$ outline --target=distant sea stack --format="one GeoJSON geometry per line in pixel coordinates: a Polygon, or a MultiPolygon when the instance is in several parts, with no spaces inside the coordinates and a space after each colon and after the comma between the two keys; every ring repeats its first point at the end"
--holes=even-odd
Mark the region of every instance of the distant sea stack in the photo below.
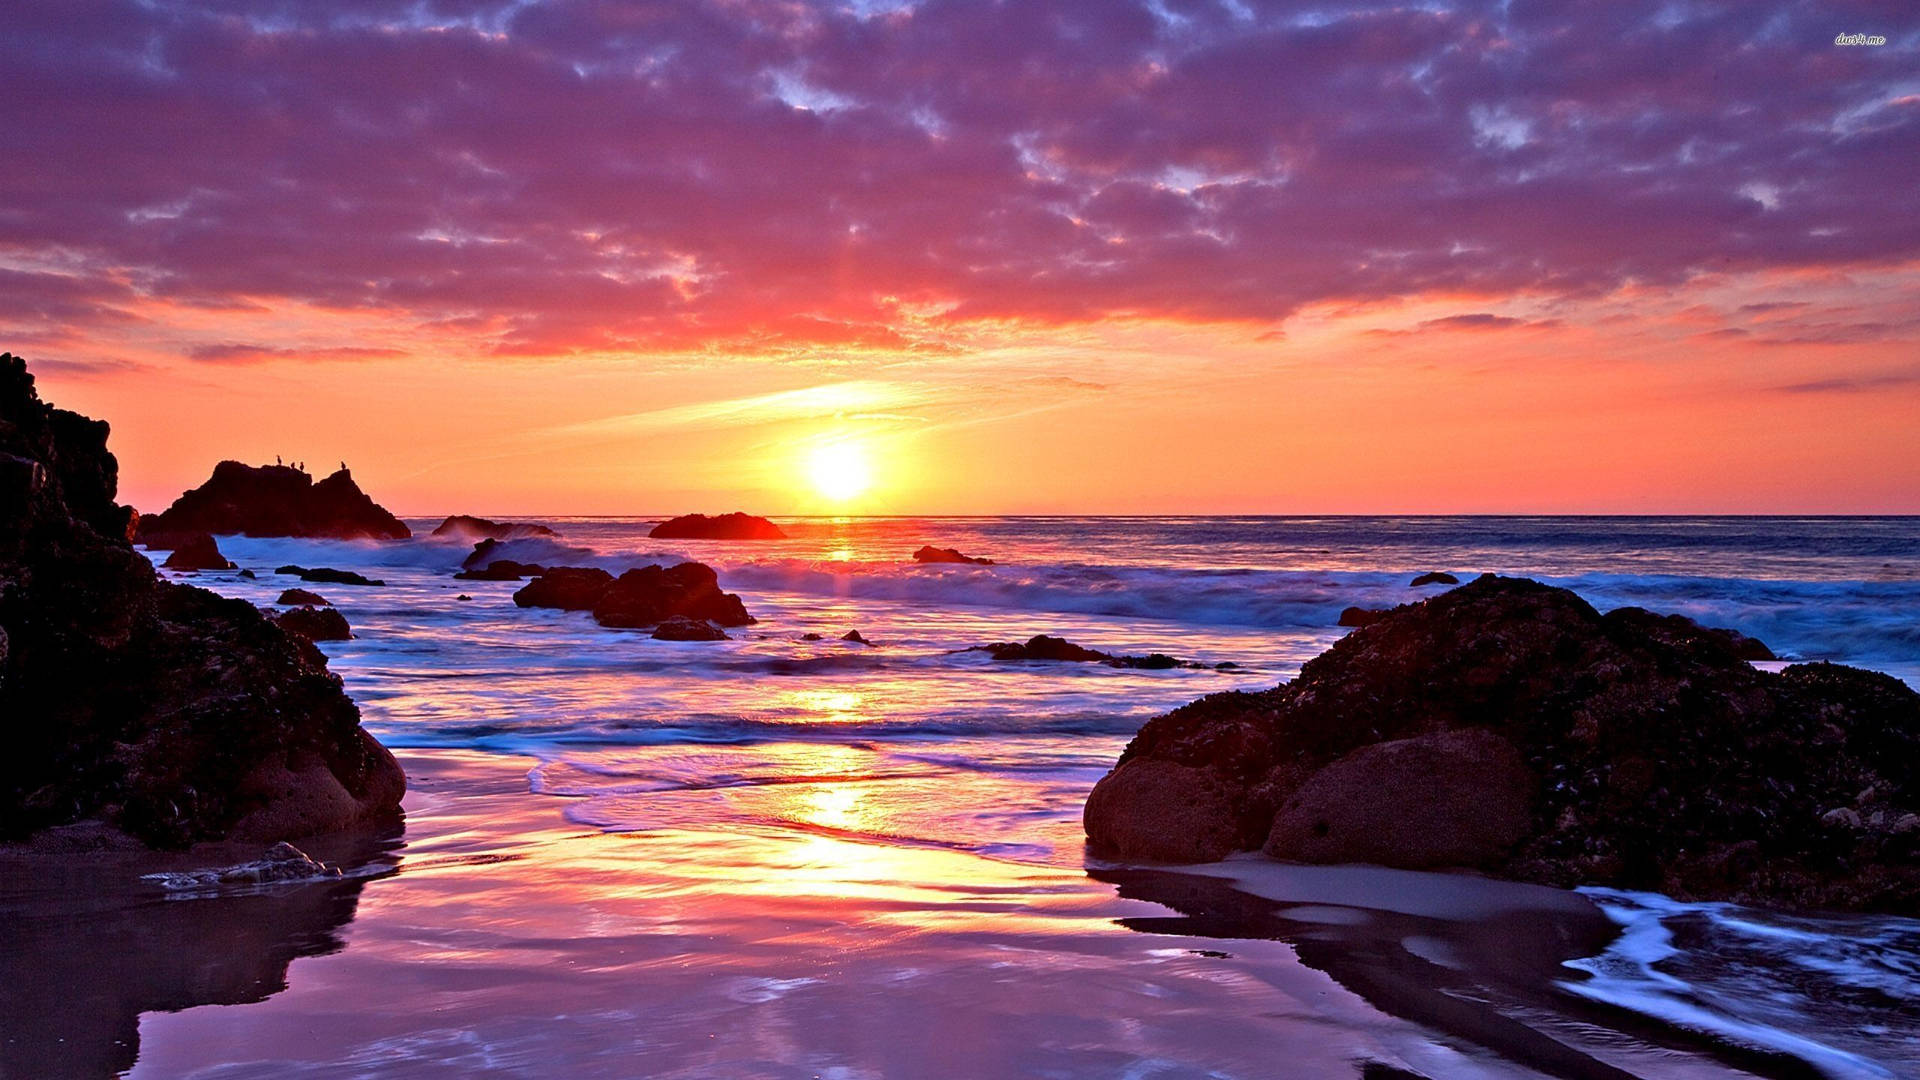
{"type": "Polygon", "coordinates": [[[989,558],[969,556],[953,548],[937,548],[931,545],[924,545],[913,553],[914,561],[921,563],[951,564],[994,565],[994,561],[989,558]]]}
{"type": "Polygon", "coordinates": [[[534,537],[552,537],[557,535],[553,529],[543,524],[502,522],[469,515],[451,515],[431,531],[431,536],[448,537],[471,541],[490,539],[496,541],[534,537]]]}
{"type": "Polygon", "coordinates": [[[1739,635],[1630,607],[1602,615],[1569,590],[1489,575],[1419,603],[1405,605],[1354,631],[1303,667],[1297,679],[1267,691],[1214,694],[1147,722],[1088,799],[1083,820],[1094,850],[1136,859],[1203,862],[1251,848],[1296,861],[1372,863],[1405,868],[1468,867],[1555,886],[1598,885],[1795,907],[1920,913],[1920,694],[1890,676],[1832,664],[1797,664],[1775,674],[1749,664],[1765,647],[1739,635]]]}
{"type": "Polygon", "coordinates": [[[764,518],[739,512],[710,517],[703,514],[692,514],[675,517],[656,526],[649,532],[649,537],[662,539],[761,540],[785,539],[787,534],[772,522],[764,518]]]}
{"type": "Polygon", "coordinates": [[[345,466],[317,483],[302,468],[281,465],[251,466],[232,460],[219,462],[208,482],[183,494],[164,512],[139,518],[136,541],[161,547],[172,535],[193,533],[236,534],[258,537],[292,537],[345,539],[408,539],[412,534],[406,525],[360,490],[345,466]]]}
{"type": "Polygon", "coordinates": [[[138,843],[165,848],[223,839],[271,842],[395,816],[406,780],[395,759],[360,726],[358,711],[313,645],[283,631],[249,603],[165,580],[128,540],[134,512],[116,503],[117,463],[106,447],[107,424],[41,403],[22,359],[0,354],[0,717],[4,717],[8,751],[0,757],[0,842],[29,840],[54,849],[138,843]]]}

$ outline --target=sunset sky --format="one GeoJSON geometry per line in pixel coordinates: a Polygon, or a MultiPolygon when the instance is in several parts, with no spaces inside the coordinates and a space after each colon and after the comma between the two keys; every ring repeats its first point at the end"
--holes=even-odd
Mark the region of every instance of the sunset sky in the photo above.
{"type": "Polygon", "coordinates": [[[604,0],[29,0],[7,4],[0,64],[0,348],[27,356],[49,400],[112,421],[125,501],[156,510],[226,457],[351,465],[363,486],[397,513],[881,512],[1920,512],[1920,6],[1912,2],[1265,4],[1252,0],[609,3],[604,0]],[[813,475],[821,454],[871,471],[871,487],[840,501],[813,475]],[[1836,46],[1839,33],[1883,34],[1883,46],[1836,46]]]}

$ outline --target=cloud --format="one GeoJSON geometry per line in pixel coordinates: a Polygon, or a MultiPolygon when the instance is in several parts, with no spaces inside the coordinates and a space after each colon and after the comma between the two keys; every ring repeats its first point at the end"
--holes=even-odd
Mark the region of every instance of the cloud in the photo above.
{"type": "MultiPolygon", "coordinates": [[[[937,0],[875,12],[835,2],[622,4],[604,0],[322,0],[247,5],[229,0],[22,0],[0,42],[0,112],[12,156],[0,179],[0,252],[63,253],[62,271],[0,288],[0,320],[23,331],[108,325],[151,306],[241,308],[279,300],[460,327],[501,355],[692,349],[745,353],[939,350],[968,325],[1054,327],[1123,317],[1268,325],[1310,304],[1439,295],[1590,297],[1631,285],[1670,286],[1701,274],[1897,265],[1920,258],[1920,188],[1910,181],[1920,110],[1909,87],[1919,44],[1903,9],[1868,5],[1892,40],[1879,50],[1832,48],[1834,8],[1820,5],[1563,5],[1335,3],[1303,19],[1277,5],[1058,0],[987,4],[937,0]]],[[[208,362],[258,362],[300,350],[208,346],[208,362]]],[[[306,350],[306,359],[354,358],[352,351],[306,350]]]]}
{"type": "Polygon", "coordinates": [[[238,365],[252,364],[284,359],[312,361],[327,360],[364,360],[403,357],[409,354],[399,349],[344,346],[311,348],[278,347],[256,344],[222,343],[194,346],[185,351],[188,358],[200,363],[238,365]]]}
{"type": "Polygon", "coordinates": [[[1772,388],[1775,392],[1789,394],[1843,394],[1876,392],[1891,389],[1920,386],[1920,370],[1839,377],[1783,385],[1772,388]]]}

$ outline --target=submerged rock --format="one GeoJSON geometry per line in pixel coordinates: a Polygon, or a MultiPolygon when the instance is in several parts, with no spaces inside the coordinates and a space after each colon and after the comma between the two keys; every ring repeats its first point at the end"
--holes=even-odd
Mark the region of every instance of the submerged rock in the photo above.
{"type": "Polygon", "coordinates": [[[278,614],[273,617],[276,624],[286,631],[311,641],[349,640],[353,636],[348,622],[340,612],[331,608],[299,607],[278,614]]]}
{"type": "Polygon", "coordinates": [[[1306,664],[1296,680],[1264,692],[1215,694],[1147,722],[1087,802],[1084,825],[1097,850],[1132,858],[1211,861],[1227,850],[1264,849],[1280,857],[1313,861],[1367,860],[1393,866],[1467,865],[1513,878],[1562,886],[1589,884],[1806,907],[1920,911],[1920,833],[1897,832],[1897,823],[1920,806],[1920,695],[1892,677],[1829,664],[1799,664],[1776,674],[1752,668],[1732,635],[1632,609],[1601,615],[1573,593],[1530,581],[1486,576],[1425,601],[1395,609],[1306,664]]]}
{"type": "Polygon", "coordinates": [[[987,565],[994,565],[994,560],[982,557],[970,557],[952,548],[937,548],[927,544],[914,552],[913,557],[915,561],[922,563],[941,563],[987,565]]]}
{"type": "Polygon", "coordinates": [[[1436,572],[1421,573],[1410,581],[1410,587],[1422,587],[1435,584],[1448,585],[1458,585],[1459,579],[1449,572],[1436,572]]]}
{"type": "Polygon", "coordinates": [[[688,562],[669,567],[654,565],[629,570],[613,581],[592,609],[594,619],[603,626],[622,628],[652,626],[678,616],[711,622],[722,627],[745,626],[754,622],[738,596],[720,590],[715,571],[704,564],[688,562]]]}
{"type": "Polygon", "coordinates": [[[649,533],[651,538],[678,539],[761,540],[786,538],[784,531],[765,518],[738,512],[710,517],[703,514],[690,514],[673,518],[654,527],[649,533]]]}
{"type": "Polygon", "coordinates": [[[23,360],[0,355],[0,585],[0,705],[9,742],[0,764],[0,840],[14,841],[65,828],[96,826],[163,848],[219,839],[274,841],[394,817],[406,781],[394,758],[360,727],[358,711],[314,647],[282,631],[250,604],[165,580],[128,541],[133,511],[116,503],[117,463],[106,447],[107,425],[40,403],[23,360]]]}
{"type": "Polygon", "coordinates": [[[167,569],[192,571],[232,569],[236,566],[221,553],[213,536],[205,533],[200,533],[178,539],[173,546],[169,556],[162,565],[167,569]]]}
{"type": "Polygon", "coordinates": [[[675,641],[712,641],[729,640],[728,635],[718,627],[707,621],[679,615],[675,615],[665,620],[652,632],[651,637],[658,640],[675,641]]]}
{"type": "Polygon", "coordinates": [[[370,579],[356,572],[329,568],[310,568],[290,564],[277,567],[276,573],[298,577],[304,581],[315,583],[328,583],[359,586],[377,587],[386,585],[384,579],[370,579]]]}
{"type": "Polygon", "coordinates": [[[841,637],[842,641],[871,647],[873,643],[864,637],[859,630],[855,629],[849,631],[841,637]]]}
{"type": "Polygon", "coordinates": [[[360,490],[345,466],[317,483],[301,468],[278,465],[253,467],[231,460],[219,462],[208,482],[181,495],[166,511],[138,519],[139,538],[176,533],[202,532],[267,537],[365,538],[404,539],[412,536],[407,526],[360,490]]]}
{"type": "Polygon", "coordinates": [[[613,583],[613,576],[605,570],[597,568],[556,567],[547,569],[513,594],[516,606],[527,607],[556,608],[563,610],[591,610],[604,596],[613,583]]]}
{"type": "Polygon", "coordinates": [[[497,560],[480,569],[461,570],[453,575],[456,580],[516,581],[545,573],[549,568],[539,564],[522,563],[511,560],[497,560]]]}
{"type": "Polygon", "coordinates": [[[1116,655],[1084,647],[1061,638],[1047,635],[1037,635],[1024,642],[1002,642],[972,647],[962,652],[983,651],[999,662],[1037,661],[1099,663],[1114,667],[1142,669],[1164,669],[1205,666],[1180,660],[1166,654],[1154,653],[1141,656],[1116,655]]]}
{"type": "Polygon", "coordinates": [[[276,603],[281,605],[300,606],[331,606],[329,601],[317,593],[296,587],[285,590],[277,598],[276,603]]]}
{"type": "Polygon", "coordinates": [[[558,535],[553,529],[542,524],[501,522],[469,515],[451,515],[433,529],[431,535],[470,538],[486,538],[498,541],[531,537],[552,537],[558,535]]]}

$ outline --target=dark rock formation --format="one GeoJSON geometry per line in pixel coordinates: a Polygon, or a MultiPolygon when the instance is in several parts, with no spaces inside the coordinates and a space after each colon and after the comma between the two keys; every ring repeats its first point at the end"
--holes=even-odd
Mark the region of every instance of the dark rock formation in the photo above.
{"type": "Polygon", "coordinates": [[[487,538],[498,541],[531,537],[551,537],[557,535],[553,529],[542,524],[500,522],[468,515],[452,515],[432,530],[432,536],[449,536],[474,539],[487,538]]]}
{"type": "Polygon", "coordinates": [[[1681,615],[1661,615],[1635,607],[1615,609],[1607,614],[1608,621],[1627,626],[1679,648],[1720,651],[1730,658],[1746,661],[1771,661],[1779,659],[1770,648],[1759,640],[1730,629],[1704,627],[1681,615]]]}
{"type": "Polygon", "coordinates": [[[983,651],[999,662],[1037,661],[1098,663],[1121,668],[1148,669],[1165,669],[1203,666],[1158,653],[1136,656],[1115,655],[1081,646],[1061,638],[1045,635],[1037,635],[1025,642],[1002,642],[972,647],[962,652],[983,651]]]}
{"type": "Polygon", "coordinates": [[[607,571],[597,568],[556,567],[545,571],[514,593],[513,599],[516,606],[551,608],[566,610],[591,610],[611,587],[613,576],[607,571]]]}
{"type": "Polygon", "coordinates": [[[865,646],[872,646],[873,643],[867,639],[856,629],[849,631],[841,637],[842,641],[858,644],[865,646]]]}
{"type": "Polygon", "coordinates": [[[702,514],[691,514],[673,518],[654,527],[648,535],[653,538],[673,539],[761,540],[786,538],[786,534],[776,525],[764,518],[737,512],[712,517],[702,514]]]}
{"type": "Polygon", "coordinates": [[[1887,676],[1829,664],[1796,665],[1776,674],[1752,668],[1729,635],[1631,609],[1602,616],[1571,592],[1528,581],[1485,576],[1350,633],[1286,684],[1264,692],[1215,694],[1148,722],[1088,800],[1084,822],[1095,849],[1130,857],[1200,861],[1259,847],[1286,858],[1368,858],[1390,865],[1419,866],[1454,860],[1521,880],[1659,890],[1671,895],[1833,908],[1920,909],[1920,825],[1901,827],[1920,806],[1920,694],[1887,676]],[[1482,734],[1441,742],[1430,737],[1449,732],[1482,734]],[[1521,812],[1526,827],[1502,844],[1521,812]],[[1437,833],[1432,816],[1462,836],[1437,833]]]}
{"type": "Polygon", "coordinates": [[[290,588],[282,592],[276,601],[277,604],[295,606],[330,606],[330,602],[319,594],[300,588],[290,588]]]}
{"type": "Polygon", "coordinates": [[[276,573],[298,577],[304,581],[315,583],[324,583],[376,587],[385,585],[384,579],[370,579],[356,572],[329,568],[308,568],[290,564],[277,567],[276,573]]]}
{"type": "Polygon", "coordinates": [[[1428,572],[1416,576],[1410,583],[1410,587],[1420,587],[1437,584],[1446,585],[1458,585],[1459,579],[1454,575],[1447,572],[1428,572]]]}
{"type": "Polygon", "coordinates": [[[936,548],[928,544],[914,552],[913,557],[915,561],[922,563],[941,563],[987,565],[994,565],[994,560],[982,557],[970,557],[952,548],[936,548]]]}
{"type": "Polygon", "coordinates": [[[257,578],[256,573],[250,569],[240,569],[236,576],[244,579],[253,580],[257,578]]]}
{"type": "Polygon", "coordinates": [[[273,617],[276,624],[288,632],[311,641],[349,640],[353,636],[347,621],[341,613],[331,608],[299,607],[280,613],[273,617]]]}
{"type": "Polygon", "coordinates": [[[669,567],[654,565],[628,570],[613,582],[592,609],[594,620],[607,627],[641,627],[656,625],[676,616],[708,621],[722,627],[746,626],[754,622],[738,596],[720,591],[715,571],[701,563],[688,562],[669,567]]]}
{"type": "Polygon", "coordinates": [[[359,726],[359,713],[314,647],[281,631],[250,604],[163,580],[128,540],[133,511],[115,503],[117,464],[105,447],[107,425],[40,403],[23,360],[0,355],[0,677],[0,722],[9,750],[0,761],[0,841],[92,828],[157,846],[180,846],[211,839],[274,841],[386,818],[396,813],[406,779],[392,757],[359,726]]]}
{"type": "Polygon", "coordinates": [[[187,531],[272,537],[289,536],[346,539],[366,538],[407,539],[411,530],[360,490],[345,467],[317,483],[302,469],[279,465],[252,467],[236,461],[220,461],[208,482],[183,494],[166,511],[139,519],[139,538],[187,531]]]}
{"type": "Polygon", "coordinates": [[[1337,625],[1345,627],[1361,627],[1373,624],[1389,613],[1385,610],[1367,609],[1356,606],[1351,606],[1344,609],[1339,616],[1337,625]]]}
{"type": "Polygon", "coordinates": [[[523,563],[510,560],[496,560],[479,569],[466,569],[453,574],[456,580],[518,581],[526,577],[538,576],[549,569],[539,564],[523,563]]]}
{"type": "Polygon", "coordinates": [[[169,556],[162,565],[167,569],[192,571],[233,569],[235,565],[221,553],[213,536],[205,533],[199,533],[181,539],[173,546],[169,556]]]}
{"type": "Polygon", "coordinates": [[[806,641],[822,641],[824,636],[816,632],[808,632],[801,635],[801,640],[806,641]]]}
{"type": "Polygon", "coordinates": [[[676,615],[661,622],[651,635],[653,639],[671,641],[717,641],[730,639],[724,631],[705,620],[676,615]]]}
{"type": "Polygon", "coordinates": [[[472,601],[472,596],[465,594],[458,594],[454,599],[461,602],[472,601]]]}

